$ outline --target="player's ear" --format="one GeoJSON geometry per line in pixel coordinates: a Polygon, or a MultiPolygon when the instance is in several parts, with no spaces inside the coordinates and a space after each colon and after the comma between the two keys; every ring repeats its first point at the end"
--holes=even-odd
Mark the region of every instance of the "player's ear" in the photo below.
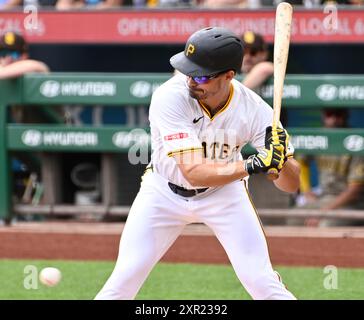
{"type": "Polygon", "coordinates": [[[226,78],[227,80],[231,80],[233,79],[235,75],[235,71],[233,70],[229,70],[226,74],[226,78]]]}

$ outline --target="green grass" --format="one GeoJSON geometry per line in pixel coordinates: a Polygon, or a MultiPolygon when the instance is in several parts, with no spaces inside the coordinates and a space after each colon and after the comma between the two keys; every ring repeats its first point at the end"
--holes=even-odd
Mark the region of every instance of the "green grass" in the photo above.
{"type": "MultiPolygon", "coordinates": [[[[110,274],[114,266],[114,262],[92,262],[47,260],[0,260],[0,299],[93,299],[110,274]],[[51,288],[45,287],[39,283],[37,289],[24,289],[24,279],[29,284],[35,283],[30,281],[29,273],[25,274],[23,269],[27,265],[35,265],[40,271],[42,267],[51,266],[59,268],[62,272],[62,280],[58,286],[51,288]]],[[[139,293],[137,299],[226,299],[250,299],[238,280],[231,266],[216,265],[171,264],[159,263],[152,272],[139,293]]],[[[326,290],[323,285],[326,275],[322,268],[294,267],[276,267],[282,276],[289,289],[300,299],[364,299],[364,269],[352,269],[338,268],[338,289],[326,290]]]]}

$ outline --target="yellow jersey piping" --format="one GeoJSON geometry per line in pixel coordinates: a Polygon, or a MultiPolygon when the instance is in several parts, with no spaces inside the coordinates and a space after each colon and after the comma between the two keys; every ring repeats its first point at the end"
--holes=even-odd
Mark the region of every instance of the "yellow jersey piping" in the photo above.
{"type": "Polygon", "coordinates": [[[230,103],[232,99],[234,91],[233,85],[230,85],[230,88],[229,95],[228,99],[225,104],[215,115],[211,117],[211,113],[210,112],[204,104],[199,100],[198,101],[198,102],[200,106],[206,113],[209,117],[211,121],[218,115],[226,110],[230,103]]]}
{"type": "Polygon", "coordinates": [[[201,148],[195,148],[181,149],[169,152],[168,152],[167,156],[170,157],[171,157],[176,154],[183,154],[185,153],[198,151],[203,150],[202,146],[201,148]]]}

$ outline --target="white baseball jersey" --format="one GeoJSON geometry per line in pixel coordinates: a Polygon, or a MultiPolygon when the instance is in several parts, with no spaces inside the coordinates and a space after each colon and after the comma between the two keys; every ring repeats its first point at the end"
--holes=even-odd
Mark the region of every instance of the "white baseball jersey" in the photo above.
{"type": "MultiPolygon", "coordinates": [[[[206,107],[200,102],[189,95],[186,75],[178,74],[162,85],[154,92],[150,106],[149,117],[151,128],[152,150],[152,162],[154,170],[170,182],[189,189],[193,188],[184,177],[172,155],[185,152],[203,152],[206,157],[215,161],[226,162],[241,159],[241,149],[248,143],[258,150],[264,147],[265,129],[272,124],[272,109],[262,98],[235,79],[231,80],[230,94],[226,103],[212,118],[206,107]]],[[[289,153],[293,154],[293,149],[291,145],[289,153]]]]}
{"type": "Polygon", "coordinates": [[[152,158],[153,170],[148,170],[144,176],[140,189],[132,205],[120,242],[118,258],[113,272],[95,299],[134,299],[153,267],[166,252],[181,233],[186,225],[194,222],[206,224],[212,230],[223,246],[239,279],[253,299],[296,299],[282,283],[271,265],[268,249],[263,230],[249,195],[245,179],[234,181],[223,186],[206,191],[191,197],[185,197],[173,192],[166,181],[188,188],[194,188],[184,179],[173,154],[193,151],[205,153],[207,158],[224,162],[241,158],[240,149],[249,142],[258,149],[264,147],[265,129],[272,123],[272,110],[261,98],[238,82],[233,79],[228,100],[224,107],[211,118],[206,108],[196,100],[189,97],[185,76],[177,75],[158,88],[153,96],[150,109],[150,117],[153,153],[152,158]]]}

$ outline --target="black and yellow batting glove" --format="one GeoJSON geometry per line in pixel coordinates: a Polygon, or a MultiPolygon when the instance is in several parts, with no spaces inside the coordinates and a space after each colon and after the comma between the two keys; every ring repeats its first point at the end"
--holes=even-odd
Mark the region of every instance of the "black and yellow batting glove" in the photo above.
{"type": "Polygon", "coordinates": [[[250,175],[262,172],[267,172],[270,168],[274,168],[278,170],[278,173],[282,168],[285,161],[285,157],[283,152],[284,148],[281,144],[275,145],[271,144],[268,149],[266,148],[261,150],[258,154],[249,156],[247,160],[244,163],[244,168],[246,172],[250,175]]]}
{"type": "Polygon", "coordinates": [[[270,126],[266,128],[265,142],[265,147],[269,149],[269,145],[278,143],[282,145],[284,148],[285,161],[286,161],[288,157],[292,156],[292,154],[289,150],[289,143],[290,137],[288,133],[284,128],[280,128],[278,127],[276,128],[276,132],[272,132],[272,126],[270,126]],[[276,135],[278,141],[274,141],[273,137],[276,133],[276,135]]]}

